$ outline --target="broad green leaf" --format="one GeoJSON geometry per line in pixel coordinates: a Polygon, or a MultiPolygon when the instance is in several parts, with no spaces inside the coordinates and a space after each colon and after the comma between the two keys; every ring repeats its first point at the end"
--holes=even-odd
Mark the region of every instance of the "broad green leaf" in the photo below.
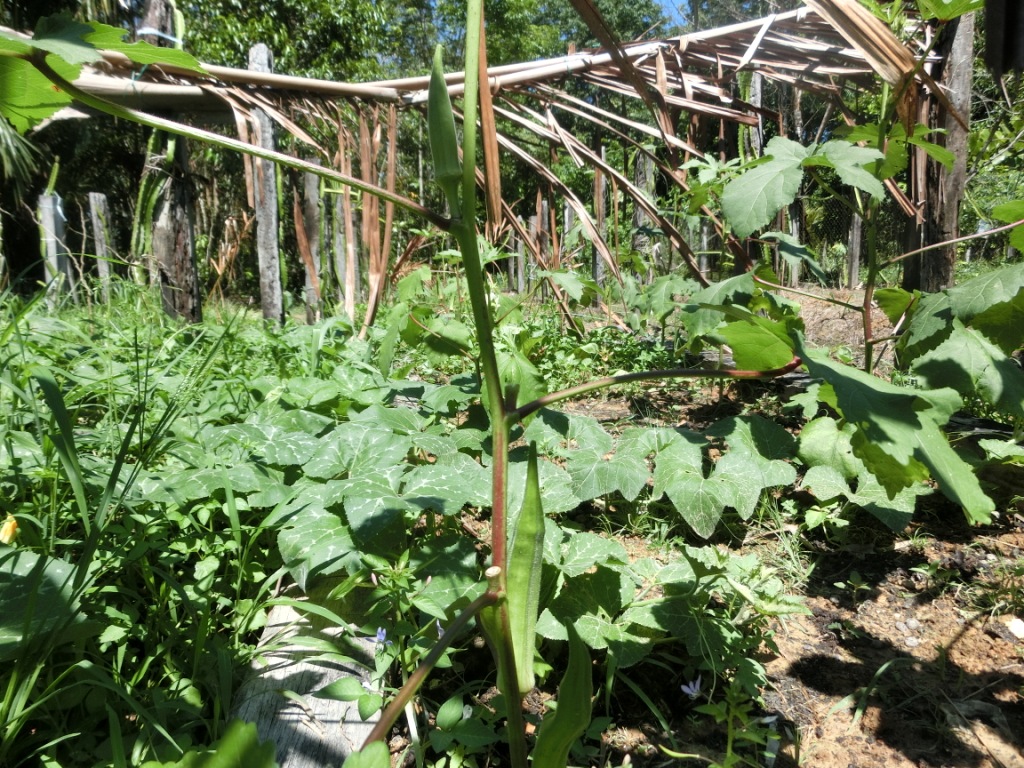
{"type": "MultiPolygon", "coordinates": [[[[956,160],[955,154],[943,146],[927,140],[919,136],[907,138],[907,142],[922,149],[932,160],[944,166],[947,170],[951,170],[956,160]]],[[[919,129],[924,126],[918,126],[919,129]]]]}
{"type": "Polygon", "coordinates": [[[67,17],[49,16],[39,20],[32,41],[32,47],[55,54],[69,64],[84,64],[101,60],[101,55],[95,46],[85,42],[85,37],[95,32],[92,26],[74,21],[67,17]]]}
{"type": "Polygon", "coordinates": [[[958,319],[950,336],[939,346],[913,361],[912,371],[931,387],[950,386],[966,397],[975,393],[1002,411],[1019,419],[1024,417],[1024,372],[1016,361],[1008,357],[981,334],[973,329],[964,327],[958,319]]]}
{"type": "Polygon", "coordinates": [[[729,323],[715,332],[716,341],[719,336],[732,350],[736,367],[743,370],[751,370],[764,371],[782,367],[793,359],[793,346],[782,325],[772,320],[751,314],[747,320],[729,323]]]}
{"type": "Polygon", "coordinates": [[[305,474],[310,477],[328,479],[345,475],[355,475],[402,464],[412,444],[409,436],[397,435],[389,429],[359,422],[345,422],[332,432],[320,439],[320,444],[304,468],[305,474]]]}
{"type": "Polygon", "coordinates": [[[305,590],[311,578],[318,575],[328,575],[343,569],[353,572],[361,566],[360,554],[348,527],[340,517],[316,503],[309,503],[292,513],[288,521],[278,534],[278,548],[285,565],[299,586],[305,590]]]}
{"type": "Polygon", "coordinates": [[[768,459],[790,459],[796,455],[796,440],[787,430],[775,422],[757,415],[746,416],[728,417],[713,424],[705,432],[706,436],[724,438],[732,449],[743,447],[750,452],[768,459]]]}
{"type": "Polygon", "coordinates": [[[810,493],[821,502],[826,503],[837,499],[841,497],[845,498],[849,497],[851,492],[848,484],[840,472],[834,467],[826,464],[809,467],[802,480],[802,489],[810,493]]]}
{"type": "Polygon", "coordinates": [[[574,302],[587,304],[586,299],[596,294],[597,286],[593,281],[581,277],[574,272],[562,271],[550,271],[542,270],[537,273],[537,278],[548,278],[564,291],[574,302]]]}
{"type": "MultiPolygon", "coordinates": [[[[623,608],[623,594],[625,588],[632,595],[633,586],[626,578],[616,570],[604,565],[595,565],[586,572],[567,580],[550,606],[551,613],[561,623],[577,623],[580,617],[587,615],[616,616],[623,608]]],[[[606,646],[593,644],[601,641],[583,632],[586,642],[594,648],[606,646]]],[[[563,629],[554,639],[567,639],[563,629]]]]}
{"type": "Polygon", "coordinates": [[[884,198],[885,192],[882,182],[871,172],[864,167],[873,165],[884,158],[883,153],[874,148],[860,147],[839,139],[835,139],[821,144],[821,151],[845,184],[855,187],[879,199],[884,198]]]}
{"type": "Polygon", "coordinates": [[[271,426],[266,426],[261,428],[266,438],[266,443],[256,452],[262,455],[268,464],[279,467],[294,466],[300,466],[308,462],[320,446],[320,442],[315,435],[304,432],[293,432],[271,426]]]}
{"type": "Polygon", "coordinates": [[[691,338],[700,337],[712,332],[724,322],[725,318],[722,312],[711,308],[717,306],[747,305],[755,292],[754,273],[747,272],[708,286],[692,296],[685,308],[684,323],[691,338]]]}
{"type": "Polygon", "coordinates": [[[18,56],[26,56],[31,54],[32,50],[32,45],[21,38],[0,29],[0,50],[18,56]]]}
{"type": "MultiPolygon", "coordinates": [[[[1015,200],[996,206],[992,211],[993,217],[1002,222],[1009,223],[1024,220],[1024,200],[1015,200]]],[[[1010,244],[1018,250],[1024,250],[1024,224],[1023,224],[1012,229],[1010,235],[1010,244]]]]}
{"type": "Polygon", "coordinates": [[[424,510],[431,509],[446,515],[458,514],[464,506],[488,507],[491,503],[490,485],[491,479],[489,471],[465,454],[455,453],[448,459],[415,467],[405,475],[402,496],[406,502],[424,510]]]}
{"type": "Polygon", "coordinates": [[[810,152],[797,143],[781,137],[775,137],[766,146],[765,153],[769,160],[755,165],[727,184],[723,190],[721,202],[724,214],[735,233],[742,238],[769,224],[778,211],[795,200],[803,178],[802,162],[810,152]]]}
{"type": "Polygon", "coordinates": [[[23,654],[73,639],[65,634],[77,615],[78,607],[72,591],[75,567],[59,559],[46,557],[21,549],[0,545],[0,662],[8,662],[23,654]]]}
{"type": "Polygon", "coordinates": [[[429,320],[426,326],[427,332],[421,336],[421,340],[432,355],[433,359],[440,361],[447,357],[466,354],[472,349],[474,336],[473,331],[465,324],[452,318],[435,316],[429,320]]]}
{"type": "Polygon", "coordinates": [[[854,456],[850,438],[855,429],[851,423],[840,429],[836,420],[830,417],[820,417],[807,423],[801,431],[799,439],[799,458],[810,467],[828,467],[839,473],[842,478],[850,480],[858,476],[863,468],[862,462],[854,456]]]}
{"type": "Polygon", "coordinates": [[[908,363],[917,356],[939,345],[951,333],[954,314],[949,297],[946,292],[925,295],[914,309],[905,333],[901,337],[899,343],[903,360],[908,363]]]}
{"type": "Polygon", "coordinates": [[[646,461],[628,453],[616,453],[612,455],[604,455],[592,450],[579,450],[571,452],[566,468],[573,481],[574,491],[581,501],[586,501],[617,493],[627,500],[632,501],[636,499],[646,485],[650,475],[646,461]]]}
{"type": "Polygon", "coordinates": [[[484,591],[486,585],[478,580],[479,572],[476,549],[473,540],[465,536],[447,535],[431,539],[411,552],[410,565],[425,582],[412,599],[416,608],[435,618],[445,621],[452,618],[453,612],[484,591]]]}
{"type": "Polygon", "coordinates": [[[757,453],[741,449],[731,450],[719,459],[711,476],[711,481],[720,483],[723,489],[722,497],[726,504],[736,510],[742,519],[749,519],[754,512],[763,490],[767,488],[792,485],[796,479],[796,470],[784,461],[768,459],[757,453]]]}
{"type": "Polygon", "coordinates": [[[847,420],[858,428],[852,439],[853,450],[892,496],[911,484],[926,479],[926,468],[944,494],[961,505],[969,520],[979,523],[988,520],[994,508],[992,501],[986,496],[970,466],[954,452],[940,428],[960,404],[960,399],[952,389],[942,389],[926,392],[903,389],[862,372],[834,362],[814,352],[802,350],[802,356],[812,376],[826,380],[833,390],[837,407],[847,420]]]}
{"type": "Polygon", "coordinates": [[[651,498],[655,500],[667,495],[683,519],[699,535],[706,538],[713,533],[725,506],[732,502],[732,490],[716,480],[705,478],[703,468],[703,453],[700,446],[686,441],[677,441],[657,455],[653,476],[655,480],[651,498]]]}
{"type": "Polygon", "coordinates": [[[352,414],[350,421],[358,423],[370,423],[378,427],[386,428],[397,434],[404,435],[416,435],[428,427],[430,421],[418,412],[408,407],[386,406],[382,404],[376,403],[363,410],[352,414]]]}
{"type": "Polygon", "coordinates": [[[879,288],[873,293],[874,300],[893,326],[901,322],[915,300],[921,296],[918,292],[913,293],[897,288],[879,288]]]}
{"type": "Polygon", "coordinates": [[[90,22],[91,32],[83,37],[85,41],[99,49],[121,53],[139,65],[165,64],[199,73],[204,72],[198,60],[184,50],[154,46],[144,41],[132,42],[125,42],[126,30],[96,22],[90,22]]]}
{"type": "Polygon", "coordinates": [[[947,290],[952,310],[956,317],[969,326],[975,315],[983,313],[994,305],[1012,301],[1024,290],[1024,262],[1001,267],[985,274],[967,281],[947,290]]]}
{"type": "Polygon", "coordinates": [[[500,740],[492,725],[475,716],[462,720],[454,726],[452,733],[455,741],[470,749],[481,749],[500,740]]]}
{"type": "Polygon", "coordinates": [[[590,451],[603,454],[611,452],[614,444],[613,438],[593,417],[570,414],[550,409],[542,409],[526,428],[523,436],[525,440],[536,442],[540,451],[546,455],[571,458],[577,450],[590,451]]]}
{"type": "MultiPolygon", "coordinates": [[[[556,515],[570,511],[579,506],[580,500],[575,494],[572,481],[566,470],[548,461],[541,461],[539,465],[540,484],[543,508],[548,515],[556,515]]],[[[510,463],[508,477],[508,496],[507,507],[508,513],[514,517],[518,512],[522,504],[527,466],[525,461],[515,461],[510,463]]]]}
{"type": "Polygon", "coordinates": [[[518,388],[517,404],[521,405],[529,402],[546,393],[545,382],[540,372],[532,362],[518,349],[508,350],[501,346],[496,352],[500,377],[506,388],[513,385],[518,388]]]}
{"type": "Polygon", "coordinates": [[[345,676],[313,692],[312,695],[317,698],[340,701],[356,701],[367,692],[363,686],[363,682],[360,678],[352,676],[345,676]]]}
{"type": "Polygon", "coordinates": [[[435,723],[437,727],[443,730],[451,730],[456,725],[463,720],[463,714],[464,700],[462,695],[455,695],[446,700],[437,710],[435,717],[435,723]]]}
{"type": "Polygon", "coordinates": [[[344,498],[345,516],[353,537],[364,552],[384,557],[397,557],[406,545],[406,534],[409,523],[411,507],[396,491],[403,468],[399,466],[376,470],[366,469],[337,484],[344,498]]]}
{"type": "Polygon", "coordinates": [[[983,0],[917,0],[918,7],[923,18],[936,18],[942,21],[948,21],[970,12],[983,9],[984,5],[983,0]]]}
{"type": "Polygon", "coordinates": [[[72,102],[70,96],[53,84],[33,66],[23,59],[0,56],[0,116],[7,119],[19,133],[24,133],[72,102]]]}
{"type": "Polygon", "coordinates": [[[986,458],[1002,461],[1006,461],[1017,464],[1024,464],[1024,447],[1011,440],[984,439],[979,441],[979,445],[986,453],[986,458]]]}
{"type": "Polygon", "coordinates": [[[571,535],[562,546],[562,555],[557,567],[567,577],[572,578],[587,572],[597,565],[605,565],[613,568],[628,563],[628,555],[623,545],[616,540],[605,538],[593,533],[584,532],[571,535]]]}
{"type": "Polygon", "coordinates": [[[1024,291],[1020,291],[1012,300],[995,304],[973,317],[970,324],[992,341],[1008,356],[1024,345],[1024,291]]]}
{"type": "Polygon", "coordinates": [[[865,472],[859,479],[856,492],[848,497],[850,501],[873,515],[894,531],[903,531],[911,521],[916,505],[916,497],[932,492],[930,488],[922,483],[916,483],[891,496],[871,474],[865,472]]]}
{"type": "Polygon", "coordinates": [[[357,710],[360,718],[364,721],[368,720],[382,709],[384,700],[382,695],[375,693],[366,693],[357,700],[357,710]]]}
{"type": "Polygon", "coordinates": [[[380,740],[367,745],[358,751],[351,754],[344,760],[343,768],[391,768],[391,762],[390,755],[387,745],[380,740]]]}

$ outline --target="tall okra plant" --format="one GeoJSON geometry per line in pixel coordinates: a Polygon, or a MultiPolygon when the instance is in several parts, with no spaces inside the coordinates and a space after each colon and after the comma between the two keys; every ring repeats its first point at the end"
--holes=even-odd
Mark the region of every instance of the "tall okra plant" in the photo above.
{"type": "Polygon", "coordinates": [[[566,626],[570,657],[559,688],[559,706],[544,718],[531,754],[526,743],[521,701],[534,687],[534,652],[541,588],[541,564],[545,532],[536,444],[530,444],[523,504],[513,520],[508,505],[509,444],[512,427],[542,407],[604,387],[635,380],[714,375],[749,378],[777,375],[799,366],[796,356],[784,368],[762,371],[716,371],[677,369],[611,376],[519,404],[517,384],[503,380],[494,343],[494,327],[482,265],[476,223],[476,171],[478,68],[483,0],[469,0],[466,25],[464,121],[460,148],[452,107],[443,72],[441,48],[435,50],[428,102],[428,127],[435,178],[443,192],[452,216],[448,226],[461,252],[479,349],[483,396],[490,421],[492,444],[492,521],[491,564],[486,572],[487,590],[464,611],[381,716],[363,751],[349,759],[352,765],[387,766],[387,751],[381,742],[456,631],[476,615],[488,639],[496,665],[498,685],[506,701],[509,752],[513,768],[525,768],[531,756],[534,765],[556,768],[566,765],[571,746],[589,726],[592,691],[591,668],[588,649],[571,624],[566,626]]]}

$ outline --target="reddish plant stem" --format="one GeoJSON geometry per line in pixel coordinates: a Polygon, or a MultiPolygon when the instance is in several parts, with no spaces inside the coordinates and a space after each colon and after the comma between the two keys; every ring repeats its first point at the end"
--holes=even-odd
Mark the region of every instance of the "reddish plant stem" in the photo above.
{"type": "Polygon", "coordinates": [[[788,364],[779,368],[766,370],[741,370],[686,368],[655,370],[603,377],[581,385],[545,395],[508,413],[507,420],[510,424],[523,419],[540,409],[560,401],[611,386],[637,381],[679,378],[765,379],[780,376],[795,370],[802,364],[801,358],[795,355],[788,364]]]}

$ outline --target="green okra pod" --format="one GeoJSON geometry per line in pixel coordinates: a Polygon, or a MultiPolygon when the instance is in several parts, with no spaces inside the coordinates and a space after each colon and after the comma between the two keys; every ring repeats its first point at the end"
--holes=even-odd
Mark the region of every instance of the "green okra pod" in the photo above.
{"type": "Polygon", "coordinates": [[[538,618],[545,525],[539,483],[538,460],[536,443],[530,443],[526,484],[522,507],[511,533],[508,549],[507,580],[506,584],[509,621],[516,664],[516,678],[520,695],[524,696],[534,688],[534,658],[536,623],[538,618]]]}
{"type": "Polygon", "coordinates": [[[447,198],[453,217],[459,218],[461,214],[459,191],[463,180],[462,164],[459,157],[459,146],[451,102],[444,76],[442,57],[442,48],[439,44],[435,50],[428,93],[428,132],[435,178],[447,198]]]}

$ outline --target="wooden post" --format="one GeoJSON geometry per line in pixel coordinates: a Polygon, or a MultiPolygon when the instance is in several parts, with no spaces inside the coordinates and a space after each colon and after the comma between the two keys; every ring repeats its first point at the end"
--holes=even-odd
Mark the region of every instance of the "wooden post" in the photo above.
{"type": "MultiPolygon", "coordinates": [[[[330,765],[340,766],[349,755],[360,748],[379,717],[379,712],[365,721],[359,717],[357,703],[314,697],[313,693],[342,678],[353,678],[369,686],[374,650],[372,639],[354,637],[343,627],[333,626],[314,616],[306,616],[290,606],[279,605],[271,609],[259,645],[259,658],[251,666],[251,674],[236,693],[233,716],[256,725],[260,740],[275,743],[277,763],[283,768],[319,768],[330,765]],[[344,648],[344,654],[361,662],[357,664],[347,660],[325,661],[319,651],[312,651],[309,641],[344,648]]],[[[327,590],[317,590],[312,599],[324,600],[327,590]]]]}
{"type": "MultiPolygon", "coordinates": [[[[255,201],[257,227],[256,235],[260,280],[261,309],[264,319],[280,324],[284,321],[283,299],[278,244],[278,215],[276,167],[272,161],[253,158],[255,201]]],[[[254,109],[252,113],[259,144],[264,149],[275,150],[275,145],[272,121],[263,110],[254,109]]],[[[260,42],[249,50],[249,69],[256,72],[270,73],[272,69],[272,58],[269,48],[260,42]]]]}
{"type": "Polygon", "coordinates": [[[853,213],[851,221],[847,254],[847,288],[855,289],[859,283],[860,263],[862,244],[863,220],[861,216],[853,213]]]}
{"type": "Polygon", "coordinates": [[[298,243],[305,267],[305,281],[304,290],[307,322],[311,324],[320,320],[322,315],[322,298],[320,240],[321,242],[321,218],[319,192],[319,178],[313,173],[303,173],[302,178],[302,203],[295,206],[295,223],[298,243]]]}
{"type": "Polygon", "coordinates": [[[95,256],[103,301],[108,303],[110,299],[110,262],[109,233],[108,225],[109,221],[109,211],[107,198],[105,194],[96,192],[90,192],[88,197],[95,256]]]}
{"type": "MultiPolygon", "coordinates": [[[[596,168],[594,174],[594,192],[593,199],[595,223],[597,230],[602,238],[606,238],[606,182],[604,174],[596,168]]],[[[606,266],[596,247],[593,247],[591,255],[593,279],[598,286],[603,286],[606,266]]],[[[602,163],[606,160],[606,152],[603,145],[600,150],[602,163]]]]}
{"type": "Polygon", "coordinates": [[[74,297],[74,276],[65,241],[65,219],[59,194],[42,194],[38,199],[38,214],[40,222],[45,279],[47,286],[47,304],[50,309],[56,308],[61,293],[70,292],[74,297]]]}
{"type": "MultiPolygon", "coordinates": [[[[515,254],[516,266],[516,289],[519,294],[525,294],[528,288],[525,249],[525,244],[522,238],[516,237],[516,244],[515,254]]],[[[523,224],[521,218],[519,223],[523,224]]]]}

